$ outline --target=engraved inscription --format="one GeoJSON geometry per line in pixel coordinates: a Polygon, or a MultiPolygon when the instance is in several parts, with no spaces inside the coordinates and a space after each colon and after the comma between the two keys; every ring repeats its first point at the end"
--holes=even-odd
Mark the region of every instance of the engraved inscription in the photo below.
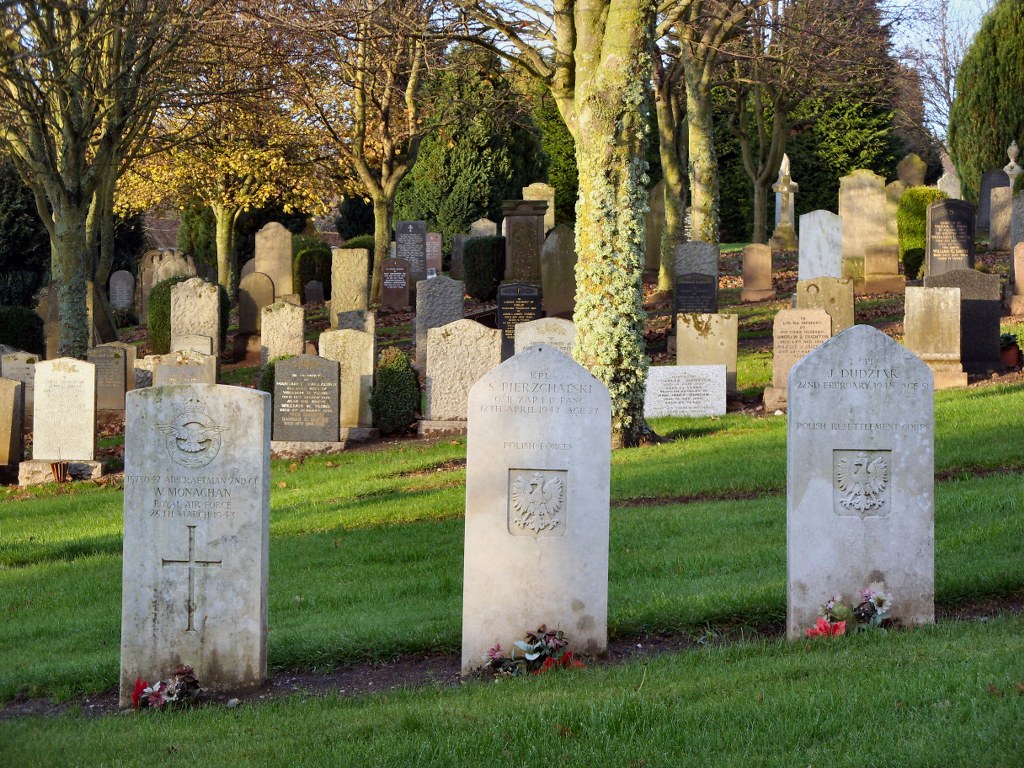
{"type": "Polygon", "coordinates": [[[540,537],[556,537],[565,535],[566,491],[567,470],[509,469],[508,514],[508,529],[510,534],[540,537]]]}
{"type": "Polygon", "coordinates": [[[890,484],[891,450],[833,450],[834,486],[834,510],[837,515],[866,517],[887,515],[890,510],[890,484]]]}
{"type": "Polygon", "coordinates": [[[185,632],[195,632],[194,621],[194,616],[196,608],[195,581],[195,575],[194,571],[196,566],[205,567],[222,565],[222,560],[205,560],[196,558],[195,525],[187,525],[188,535],[188,559],[184,560],[162,559],[162,566],[175,565],[185,565],[188,569],[187,623],[185,632]]]}

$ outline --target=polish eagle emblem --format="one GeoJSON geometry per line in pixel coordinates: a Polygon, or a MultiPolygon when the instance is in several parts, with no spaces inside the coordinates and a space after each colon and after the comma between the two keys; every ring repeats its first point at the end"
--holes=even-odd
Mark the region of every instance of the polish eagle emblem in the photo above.
{"type": "Polygon", "coordinates": [[[871,460],[866,451],[858,451],[853,456],[841,458],[836,465],[836,482],[843,495],[837,501],[847,509],[863,514],[881,509],[886,501],[885,493],[889,480],[889,468],[885,456],[880,456],[871,460]]]}
{"type": "Polygon", "coordinates": [[[221,443],[221,434],[229,428],[217,425],[207,413],[203,404],[197,398],[190,398],[186,403],[184,412],[180,414],[169,424],[157,424],[156,428],[166,436],[165,445],[170,459],[179,465],[191,468],[197,468],[208,465],[218,454],[221,443]]]}
{"type": "Polygon", "coordinates": [[[531,473],[519,475],[513,479],[511,487],[511,504],[514,511],[513,523],[521,528],[537,535],[545,531],[553,531],[561,522],[560,517],[564,504],[564,487],[562,479],[559,475],[546,478],[543,472],[536,471],[531,473]]]}

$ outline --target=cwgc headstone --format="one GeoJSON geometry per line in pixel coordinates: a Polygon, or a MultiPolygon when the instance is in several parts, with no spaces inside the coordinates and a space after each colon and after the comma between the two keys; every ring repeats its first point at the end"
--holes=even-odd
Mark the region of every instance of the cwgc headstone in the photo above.
{"type": "Polygon", "coordinates": [[[887,225],[888,211],[884,179],[867,169],[860,169],[840,179],[839,204],[839,214],[842,220],[842,276],[852,278],[856,281],[863,279],[863,267],[864,249],[867,245],[886,242],[889,236],[887,225]]]}
{"type": "Polygon", "coordinates": [[[515,353],[515,333],[517,324],[531,322],[544,316],[541,288],[533,284],[515,283],[504,283],[497,290],[497,325],[501,332],[501,359],[507,359],[515,353]]]}
{"type": "Polygon", "coordinates": [[[169,354],[145,357],[145,361],[152,373],[152,386],[156,387],[193,383],[216,384],[216,358],[211,355],[207,355],[191,350],[180,350],[169,354]]]}
{"type": "Polygon", "coordinates": [[[137,351],[135,345],[122,342],[109,342],[98,346],[97,348],[111,347],[123,350],[125,361],[125,393],[136,388],[136,378],[135,374],[137,351]]]}
{"type": "Polygon", "coordinates": [[[470,238],[485,237],[493,237],[497,235],[497,224],[493,221],[487,218],[482,218],[474,221],[470,225],[470,230],[469,234],[470,238]]]}
{"type": "Polygon", "coordinates": [[[934,622],[934,397],[931,372],[912,354],[878,330],[864,325],[849,329],[808,355],[790,372],[787,460],[787,637],[795,640],[816,624],[820,605],[835,595],[848,604],[859,604],[858,591],[866,587],[893,595],[893,616],[904,626],[934,622]]]}
{"type": "Polygon", "coordinates": [[[1008,186],[992,189],[990,196],[990,214],[989,245],[992,250],[1009,250],[1010,244],[1012,209],[1012,189],[1008,186]]]}
{"type": "Polygon", "coordinates": [[[96,415],[96,368],[94,364],[70,358],[60,358],[52,361],[40,361],[35,364],[35,389],[32,454],[33,460],[56,461],[93,461],[95,457],[96,415]]]}
{"type": "Polygon", "coordinates": [[[273,283],[275,300],[280,301],[283,297],[294,293],[292,264],[293,237],[291,232],[278,222],[269,222],[255,234],[255,246],[254,271],[267,275],[273,283]]]}
{"type": "Polygon", "coordinates": [[[18,464],[23,459],[23,428],[24,410],[22,390],[24,385],[19,381],[0,377],[0,467],[18,464]]]}
{"type": "Polygon", "coordinates": [[[759,301],[776,297],[772,284],[772,261],[771,248],[763,244],[750,244],[743,248],[742,263],[742,269],[743,287],[741,293],[741,302],[747,302],[759,301]]]}
{"type": "Polygon", "coordinates": [[[960,289],[960,361],[966,371],[976,373],[1002,370],[1000,355],[1000,321],[1002,313],[1001,298],[1001,283],[999,275],[982,273],[976,270],[955,270],[935,276],[927,276],[924,282],[925,288],[954,287],[960,289]]]}
{"type": "Polygon", "coordinates": [[[220,303],[218,286],[198,278],[192,278],[173,286],[171,293],[171,338],[193,335],[210,337],[212,343],[212,354],[218,358],[220,354],[220,303]]]}
{"type": "Polygon", "coordinates": [[[325,331],[319,337],[319,352],[322,357],[339,363],[340,369],[339,392],[339,423],[341,428],[368,428],[372,426],[373,416],[370,405],[373,383],[375,354],[374,335],[357,330],[347,329],[335,331],[325,331]]]}
{"type": "Polygon", "coordinates": [[[575,339],[575,326],[573,322],[562,318],[546,317],[535,320],[517,324],[515,328],[515,353],[518,354],[530,346],[540,343],[545,344],[571,357],[575,339]]]}
{"type": "Polygon", "coordinates": [[[410,307],[409,284],[410,280],[409,265],[404,259],[390,258],[384,260],[382,267],[382,306],[397,309],[404,309],[410,307]]]}
{"type": "Polygon", "coordinates": [[[500,643],[504,649],[522,637],[525,627],[549,626],[564,629],[570,640],[569,650],[579,653],[603,653],[607,646],[607,611],[611,401],[606,387],[582,367],[559,352],[541,345],[526,350],[485,375],[470,391],[467,454],[464,587],[463,596],[462,671],[466,673],[482,665],[487,650],[500,643]]]}
{"type": "Polygon", "coordinates": [[[240,281],[249,275],[256,272],[255,263],[255,259],[251,258],[245,262],[240,271],[239,277],[240,281]]]}
{"type": "Polygon", "coordinates": [[[126,354],[124,350],[116,347],[108,346],[100,346],[87,350],[87,360],[95,366],[96,382],[96,410],[106,410],[123,411],[125,406],[126,382],[126,354]]]}
{"type": "Polygon", "coordinates": [[[305,349],[304,330],[304,311],[302,307],[283,302],[277,302],[263,308],[261,315],[261,366],[278,357],[304,354],[305,349]]]}
{"type": "Polygon", "coordinates": [[[317,280],[311,280],[303,285],[303,291],[305,302],[309,304],[322,303],[325,301],[325,296],[323,283],[317,280]]]}
{"type": "Polygon", "coordinates": [[[334,248],[332,252],[332,284],[330,310],[330,322],[332,328],[338,328],[338,314],[343,312],[358,311],[365,311],[369,308],[368,285],[369,263],[369,251],[365,249],[346,249],[334,248]]]}
{"type": "Polygon", "coordinates": [[[673,417],[696,417],[724,415],[726,411],[726,367],[722,365],[678,366],[649,366],[645,392],[644,418],[673,417]]]}
{"type": "Polygon", "coordinates": [[[865,247],[865,275],[863,291],[865,294],[902,292],[905,288],[906,278],[899,273],[899,244],[875,244],[865,247]]]}
{"type": "Polygon", "coordinates": [[[423,371],[427,361],[427,334],[429,329],[442,326],[463,318],[465,289],[463,282],[452,280],[444,275],[429,281],[421,280],[417,285],[415,323],[416,364],[423,371]]]}
{"type": "Polygon", "coordinates": [[[427,277],[431,278],[442,274],[443,266],[443,242],[441,233],[428,232],[425,239],[426,245],[426,257],[427,277]]]}
{"type": "Polygon", "coordinates": [[[34,397],[34,385],[36,365],[42,359],[37,355],[24,352],[12,352],[3,355],[0,361],[0,369],[4,378],[21,382],[23,386],[22,391],[22,397],[24,405],[23,413],[27,415],[33,413],[34,397]]]}
{"type": "Polygon", "coordinates": [[[173,336],[170,343],[170,352],[187,351],[192,351],[207,355],[213,355],[213,340],[209,336],[196,334],[181,335],[173,336]]]}
{"type": "Polygon", "coordinates": [[[239,286],[238,297],[239,332],[244,334],[259,333],[262,309],[274,302],[274,288],[273,283],[269,276],[258,272],[254,272],[242,278],[239,286]]]}
{"type": "Polygon", "coordinates": [[[313,355],[303,355],[279,361],[275,366],[273,408],[273,440],[297,442],[337,442],[339,437],[339,366],[337,362],[313,355]]]}
{"type": "Polygon", "coordinates": [[[963,369],[960,358],[961,341],[960,330],[960,288],[940,288],[908,287],[906,293],[904,327],[906,347],[924,361],[932,371],[934,378],[934,389],[941,389],[967,385],[967,376],[963,369]]]}
{"type": "Polygon", "coordinates": [[[504,234],[506,241],[506,266],[504,280],[511,282],[520,282],[541,283],[540,258],[545,232],[545,217],[548,207],[544,201],[506,201],[502,203],[504,234]]]}
{"type": "Polygon", "coordinates": [[[830,338],[832,321],[830,316],[822,309],[782,309],[777,314],[773,323],[773,372],[772,385],[764,390],[764,402],[765,410],[771,412],[786,407],[787,383],[791,368],[801,359],[830,338]]]}
{"type": "Polygon", "coordinates": [[[689,366],[724,365],[726,369],[726,385],[728,391],[737,391],[738,314],[697,313],[683,313],[676,316],[676,364],[680,366],[689,366]]]}
{"type": "Polygon", "coordinates": [[[185,385],[158,389],[142,389],[128,394],[125,443],[123,573],[121,639],[120,707],[129,708],[136,678],[152,681],[169,677],[179,663],[192,666],[203,687],[214,692],[256,688],[265,680],[269,569],[270,395],[255,390],[217,385],[185,385]]]}
{"type": "Polygon", "coordinates": [[[817,210],[800,216],[800,232],[798,266],[798,280],[806,280],[821,277],[842,277],[843,230],[842,217],[826,210],[817,210]]]}
{"type": "Polygon", "coordinates": [[[460,234],[452,234],[451,249],[451,257],[449,274],[454,279],[463,280],[465,276],[464,273],[464,249],[466,242],[470,239],[470,235],[460,234]]]}
{"type": "Polygon", "coordinates": [[[818,279],[797,282],[796,291],[796,309],[824,309],[831,317],[831,335],[835,335],[854,325],[854,300],[853,281],[848,278],[816,278],[818,279]]]}
{"type": "Polygon", "coordinates": [[[488,372],[500,364],[502,343],[500,331],[488,328],[472,320],[464,319],[441,327],[430,329],[428,333],[428,350],[425,384],[426,420],[430,422],[466,421],[469,393],[473,385],[488,372]]]}
{"type": "Polygon", "coordinates": [[[118,270],[111,275],[108,288],[110,305],[115,309],[130,309],[134,307],[135,295],[135,278],[131,273],[125,270],[118,270]]]}
{"type": "Polygon", "coordinates": [[[395,224],[396,249],[395,258],[404,259],[409,265],[410,281],[414,284],[419,281],[425,280],[427,276],[426,253],[426,224],[422,221],[400,221],[395,224]]]}
{"type": "Polygon", "coordinates": [[[981,178],[978,199],[977,220],[977,231],[987,233],[990,226],[991,200],[990,194],[993,189],[1010,186],[1009,178],[1004,170],[999,167],[985,172],[981,178]]]}
{"type": "Polygon", "coordinates": [[[564,224],[559,224],[552,229],[545,240],[541,254],[541,272],[543,292],[543,306],[545,314],[550,317],[571,317],[575,306],[575,294],[576,290],[575,269],[577,259],[575,248],[575,234],[573,228],[564,224]]]}
{"type": "Polygon", "coordinates": [[[665,181],[661,178],[649,191],[649,207],[646,217],[645,262],[645,269],[649,271],[656,271],[660,270],[662,237],[664,232],[666,215],[665,206],[665,181]]]}
{"type": "Polygon", "coordinates": [[[974,262],[974,207],[967,202],[956,200],[938,200],[929,205],[926,216],[925,275],[937,275],[957,269],[972,269],[974,262]]]}
{"type": "Polygon", "coordinates": [[[555,215],[555,188],[547,183],[537,182],[522,188],[522,199],[528,201],[543,201],[547,203],[547,208],[544,215],[544,231],[548,232],[556,226],[555,215]]]}

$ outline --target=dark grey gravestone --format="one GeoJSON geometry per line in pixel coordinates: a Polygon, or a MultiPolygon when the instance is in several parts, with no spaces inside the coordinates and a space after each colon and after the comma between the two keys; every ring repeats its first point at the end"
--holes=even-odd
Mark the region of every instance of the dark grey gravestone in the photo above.
{"type": "Polygon", "coordinates": [[[718,281],[715,276],[696,272],[692,272],[677,276],[674,295],[674,316],[683,313],[704,313],[713,314],[718,312],[718,281]]]}
{"type": "Polygon", "coordinates": [[[1002,369],[1000,357],[1000,318],[1002,313],[1000,279],[998,275],[982,273],[972,269],[963,269],[925,277],[925,287],[955,287],[960,289],[960,325],[961,363],[966,371],[976,373],[1002,369]]]}
{"type": "Polygon", "coordinates": [[[949,271],[974,268],[974,207],[969,203],[958,200],[937,200],[928,207],[926,221],[925,274],[935,276],[949,271]]]}
{"type": "Polygon", "coordinates": [[[397,309],[407,309],[410,305],[410,270],[408,262],[403,259],[393,258],[383,260],[382,269],[382,306],[397,309]]]}
{"type": "Polygon", "coordinates": [[[278,441],[315,442],[337,442],[339,438],[339,363],[312,355],[304,355],[278,361],[275,365],[275,378],[273,404],[273,440],[278,441]]]}
{"type": "Polygon", "coordinates": [[[502,360],[506,360],[514,354],[515,346],[515,324],[533,321],[544,317],[542,302],[542,291],[539,285],[524,283],[507,283],[499,286],[497,297],[497,326],[502,332],[502,360]]]}
{"type": "Polygon", "coordinates": [[[396,257],[407,261],[409,266],[410,283],[414,285],[416,281],[427,279],[426,246],[426,224],[422,221],[399,221],[395,226],[396,257]]]}

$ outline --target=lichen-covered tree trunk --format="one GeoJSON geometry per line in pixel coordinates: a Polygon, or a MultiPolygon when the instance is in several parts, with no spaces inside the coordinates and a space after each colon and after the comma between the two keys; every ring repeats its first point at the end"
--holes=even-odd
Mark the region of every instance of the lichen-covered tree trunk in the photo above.
{"type": "Polygon", "coordinates": [[[717,244],[719,240],[719,193],[717,167],[713,135],[713,121],[711,100],[700,80],[700,71],[696,65],[689,63],[686,67],[687,115],[689,155],[690,190],[692,217],[692,235],[694,239],[717,244]]]}
{"type": "Polygon", "coordinates": [[[63,357],[84,358],[88,348],[90,323],[87,310],[86,295],[87,270],[91,268],[92,260],[86,243],[86,221],[88,214],[88,203],[77,206],[69,204],[62,208],[53,207],[53,241],[51,245],[51,265],[52,281],[57,287],[58,310],[60,319],[59,338],[59,354],[63,357]]]}

